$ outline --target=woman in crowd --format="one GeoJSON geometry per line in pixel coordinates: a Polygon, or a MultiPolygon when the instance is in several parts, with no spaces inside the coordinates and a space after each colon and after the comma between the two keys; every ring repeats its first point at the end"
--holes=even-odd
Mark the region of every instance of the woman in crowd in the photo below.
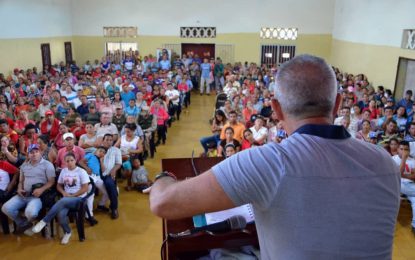
{"type": "Polygon", "coordinates": [[[27,148],[32,144],[36,144],[38,140],[37,130],[35,125],[31,123],[30,123],[25,126],[23,133],[19,139],[19,151],[21,155],[26,156],[27,154],[27,148]]]}
{"type": "Polygon", "coordinates": [[[251,122],[250,122],[252,115],[257,114],[257,111],[253,108],[252,101],[248,100],[246,104],[246,106],[243,110],[242,115],[243,113],[243,121],[244,121],[246,125],[251,125],[251,122]]]}
{"type": "Polygon", "coordinates": [[[83,197],[87,195],[89,179],[87,172],[83,168],[77,167],[76,162],[75,155],[71,153],[67,153],[64,158],[67,166],[67,168],[63,168],[59,175],[57,189],[61,193],[63,197],[53,205],[44,218],[35,225],[32,230],[35,234],[39,232],[57,215],[60,226],[64,229],[64,234],[60,244],[67,244],[71,236],[71,228],[70,228],[67,215],[69,210],[77,208],[83,197]]]}
{"type": "Polygon", "coordinates": [[[14,126],[14,130],[20,135],[22,135],[25,130],[25,127],[29,124],[35,125],[36,124],[33,120],[29,120],[28,116],[28,112],[26,110],[22,110],[19,112],[19,116],[18,118],[15,122],[14,126]]]}
{"type": "Polygon", "coordinates": [[[268,130],[265,126],[264,128],[265,120],[262,116],[258,115],[255,120],[254,123],[254,127],[253,125],[250,129],[253,135],[254,140],[258,143],[262,145],[263,144],[267,141],[268,131],[268,130]]]}
{"type": "Polygon", "coordinates": [[[147,103],[144,99],[144,94],[141,92],[137,92],[136,95],[135,105],[139,108],[139,111],[141,111],[142,107],[147,105],[147,103]]]}
{"type": "Polygon", "coordinates": [[[225,145],[225,152],[226,158],[228,158],[233,155],[237,152],[236,149],[235,145],[233,143],[229,143],[225,145]]]}
{"type": "Polygon", "coordinates": [[[405,130],[407,123],[407,115],[406,110],[404,106],[399,106],[396,111],[396,113],[393,117],[393,118],[397,123],[398,130],[405,130]]]}
{"type": "Polygon", "coordinates": [[[50,145],[49,139],[47,135],[40,135],[37,140],[37,142],[39,146],[40,153],[42,154],[42,158],[51,162],[55,162],[57,154],[56,150],[52,147],[50,145]]]}
{"type": "Polygon", "coordinates": [[[130,124],[126,124],[125,129],[125,134],[121,136],[118,140],[115,145],[116,147],[120,148],[122,156],[123,164],[122,166],[124,175],[127,179],[127,186],[124,188],[128,191],[132,190],[131,176],[132,170],[131,159],[130,161],[131,156],[140,154],[143,152],[142,141],[139,137],[134,134],[137,127],[135,123],[130,124]]]}
{"type": "Polygon", "coordinates": [[[8,136],[7,136],[4,135],[0,137],[1,146],[0,149],[0,160],[5,160],[14,165],[17,165],[19,160],[18,159],[18,151],[16,147],[13,143],[8,136]]]}
{"type": "Polygon", "coordinates": [[[226,100],[223,107],[219,108],[222,109],[227,119],[228,117],[229,119],[229,112],[233,110],[232,105],[230,100],[226,100]]]}
{"type": "Polygon", "coordinates": [[[60,120],[63,120],[69,112],[69,111],[71,108],[70,104],[67,99],[67,97],[63,96],[60,98],[60,102],[61,103],[57,104],[57,111],[60,115],[60,120]]]}
{"type": "Polygon", "coordinates": [[[159,145],[161,141],[164,145],[166,141],[166,130],[167,132],[166,122],[169,118],[168,114],[163,106],[164,105],[164,101],[159,99],[155,101],[154,102],[154,103],[150,110],[150,112],[152,115],[157,117],[157,133],[158,139],[155,145],[159,145]]]}
{"type": "Polygon", "coordinates": [[[120,135],[124,135],[125,133],[126,125],[129,124],[134,124],[136,125],[136,129],[134,133],[134,135],[139,137],[142,138],[144,134],[142,129],[140,125],[136,123],[136,121],[138,117],[136,117],[132,115],[128,115],[126,118],[126,123],[122,128],[120,132],[120,135]]]}
{"type": "Polygon", "coordinates": [[[85,150],[85,153],[94,153],[99,144],[94,126],[92,122],[86,122],[85,125],[85,129],[86,133],[80,136],[78,146],[79,146],[85,150]]]}
{"type": "Polygon", "coordinates": [[[242,142],[241,146],[241,150],[245,150],[250,148],[252,147],[259,146],[260,144],[256,142],[253,136],[253,134],[251,130],[249,129],[245,129],[243,133],[244,139],[242,142]]]}
{"type": "Polygon", "coordinates": [[[241,147],[241,144],[235,139],[234,138],[234,131],[232,127],[227,127],[225,130],[225,139],[221,140],[218,146],[218,157],[226,157],[226,155],[225,150],[226,152],[225,146],[230,143],[232,143],[235,147],[236,152],[240,151],[241,147]]]}
{"type": "Polygon", "coordinates": [[[215,142],[217,145],[220,140],[220,134],[224,125],[226,124],[227,119],[223,110],[217,109],[215,113],[214,119],[212,121],[211,130],[213,134],[212,136],[206,137],[201,138],[200,141],[201,144],[204,149],[205,153],[206,153],[208,149],[207,144],[210,142],[215,142]]]}
{"type": "Polygon", "coordinates": [[[77,116],[75,119],[75,124],[70,128],[70,132],[72,132],[75,136],[78,141],[82,135],[86,133],[85,126],[81,116],[77,116]]]}
{"type": "Polygon", "coordinates": [[[375,100],[371,100],[370,102],[369,100],[369,105],[368,109],[370,112],[370,119],[373,120],[379,118],[381,116],[381,112],[380,109],[377,108],[377,105],[375,100]]]}
{"type": "Polygon", "coordinates": [[[111,100],[109,96],[105,96],[104,99],[103,104],[100,106],[99,111],[101,114],[105,113],[109,115],[110,115],[111,119],[114,114],[115,114],[115,110],[113,104],[111,104],[111,100]]]}
{"type": "Polygon", "coordinates": [[[370,141],[369,133],[371,132],[371,124],[369,120],[363,120],[362,123],[362,128],[361,130],[357,132],[355,137],[360,140],[368,142],[370,141]]]}
{"type": "Polygon", "coordinates": [[[69,131],[68,127],[64,124],[63,123],[59,125],[59,132],[58,134],[53,141],[54,145],[58,152],[61,148],[65,147],[65,142],[64,144],[63,136],[64,134],[69,132],[69,131]]]}
{"type": "Polygon", "coordinates": [[[391,138],[389,142],[388,151],[391,155],[392,156],[398,155],[399,141],[397,138],[391,138]]]}
{"type": "Polygon", "coordinates": [[[121,98],[120,92],[115,92],[114,94],[114,98],[112,102],[113,110],[114,111],[115,111],[117,107],[121,107],[123,111],[125,107],[125,105],[121,98]]]}
{"type": "Polygon", "coordinates": [[[64,125],[65,124],[70,128],[71,128],[76,125],[76,118],[80,117],[80,116],[77,112],[73,104],[70,104],[69,107],[68,113],[65,117],[63,121],[64,125]]]}
{"type": "Polygon", "coordinates": [[[14,113],[15,117],[18,117],[21,111],[27,111],[29,110],[29,106],[25,103],[25,101],[24,97],[21,97],[21,96],[17,98],[16,106],[14,108],[14,113]]]}

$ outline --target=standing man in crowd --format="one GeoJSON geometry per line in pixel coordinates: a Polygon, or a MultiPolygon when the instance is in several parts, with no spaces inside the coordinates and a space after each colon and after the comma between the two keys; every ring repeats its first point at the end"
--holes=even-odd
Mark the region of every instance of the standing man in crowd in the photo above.
{"type": "Polygon", "coordinates": [[[206,85],[206,94],[209,95],[210,93],[210,77],[211,67],[209,63],[207,58],[204,58],[204,62],[200,65],[201,70],[200,89],[200,94],[203,95],[205,87],[205,83],[206,85]]]}
{"type": "Polygon", "coordinates": [[[220,58],[217,58],[216,63],[214,67],[214,75],[216,91],[218,93],[221,91],[224,86],[224,66],[220,58]]]}
{"type": "Polygon", "coordinates": [[[341,96],[336,93],[336,77],[331,67],[322,59],[307,55],[300,55],[285,63],[279,68],[277,76],[277,89],[272,106],[289,137],[279,144],[271,143],[235,154],[205,173],[193,178],[178,182],[170,172],[158,175],[152,187],[150,197],[150,207],[155,214],[166,219],[178,219],[203,213],[222,210],[249,203],[253,205],[261,252],[261,259],[391,259],[395,226],[400,200],[400,189],[399,170],[389,155],[383,148],[351,138],[344,127],[333,125],[333,120],[341,101],[341,96]]]}

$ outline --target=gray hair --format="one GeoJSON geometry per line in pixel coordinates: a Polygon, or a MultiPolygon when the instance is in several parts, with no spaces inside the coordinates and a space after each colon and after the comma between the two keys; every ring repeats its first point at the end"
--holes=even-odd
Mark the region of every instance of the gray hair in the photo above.
{"type": "Polygon", "coordinates": [[[284,113],[296,119],[302,119],[314,117],[331,117],[332,112],[335,104],[336,94],[336,78],[333,70],[323,59],[309,55],[299,55],[282,65],[278,70],[276,78],[277,85],[275,89],[275,96],[279,102],[284,113]]]}

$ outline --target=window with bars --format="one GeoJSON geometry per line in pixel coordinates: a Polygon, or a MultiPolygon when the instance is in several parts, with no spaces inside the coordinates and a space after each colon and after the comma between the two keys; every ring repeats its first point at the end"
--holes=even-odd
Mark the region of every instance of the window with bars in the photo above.
{"type": "Polygon", "coordinates": [[[288,45],[262,45],[261,48],[261,64],[265,64],[270,67],[274,65],[277,65],[285,62],[291,59],[295,56],[296,46],[288,45]]]}
{"type": "Polygon", "coordinates": [[[138,50],[138,46],[137,43],[119,42],[107,42],[106,45],[106,53],[113,53],[119,51],[125,52],[128,51],[136,51],[138,50]]]}

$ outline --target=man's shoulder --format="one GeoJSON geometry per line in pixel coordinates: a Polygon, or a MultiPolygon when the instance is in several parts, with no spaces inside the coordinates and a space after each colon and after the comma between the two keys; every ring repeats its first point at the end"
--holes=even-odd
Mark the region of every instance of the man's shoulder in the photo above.
{"type": "Polygon", "coordinates": [[[75,150],[79,151],[84,152],[84,149],[82,147],[78,146],[74,146],[74,150],[75,150]]]}
{"type": "Polygon", "coordinates": [[[62,153],[66,153],[66,147],[62,147],[64,148],[60,148],[58,151],[58,156],[62,154],[62,153]]]}
{"type": "Polygon", "coordinates": [[[49,161],[42,158],[39,163],[39,165],[45,166],[48,167],[54,167],[52,163],[49,161]]]}

